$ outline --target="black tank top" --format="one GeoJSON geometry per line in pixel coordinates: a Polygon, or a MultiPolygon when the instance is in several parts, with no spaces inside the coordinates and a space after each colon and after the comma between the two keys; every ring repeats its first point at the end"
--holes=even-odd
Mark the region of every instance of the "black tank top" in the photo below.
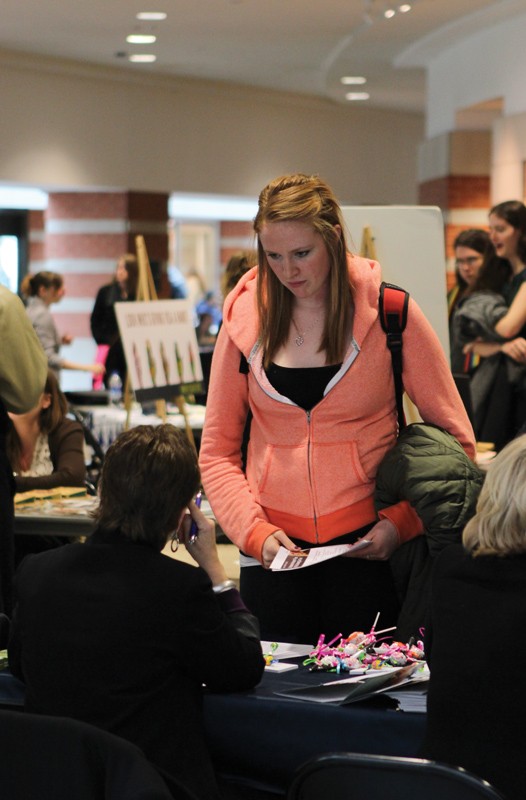
{"type": "Polygon", "coordinates": [[[272,362],[266,373],[268,380],[279,393],[293,401],[294,403],[307,411],[311,410],[323,397],[324,391],[327,385],[340,368],[341,364],[316,367],[293,368],[280,366],[272,362]]]}

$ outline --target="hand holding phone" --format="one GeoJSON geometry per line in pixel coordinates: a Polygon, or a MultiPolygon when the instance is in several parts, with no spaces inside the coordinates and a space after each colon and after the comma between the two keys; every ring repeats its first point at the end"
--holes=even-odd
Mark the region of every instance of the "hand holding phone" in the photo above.
{"type": "MultiPolygon", "coordinates": [[[[189,544],[193,544],[196,540],[198,535],[198,526],[196,521],[192,519],[191,525],[188,537],[189,544]]],[[[199,509],[201,507],[202,493],[203,492],[199,491],[196,496],[195,501],[194,501],[196,505],[199,509]]]]}

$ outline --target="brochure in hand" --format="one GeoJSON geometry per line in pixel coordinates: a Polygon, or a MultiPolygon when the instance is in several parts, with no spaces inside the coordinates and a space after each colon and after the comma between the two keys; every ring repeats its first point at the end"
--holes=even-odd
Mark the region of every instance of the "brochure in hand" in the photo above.
{"type": "Polygon", "coordinates": [[[369,546],[372,542],[367,539],[362,539],[352,544],[345,544],[315,547],[301,551],[290,551],[281,546],[269,568],[273,571],[282,571],[293,570],[307,567],[346,554],[358,551],[369,546]]]}

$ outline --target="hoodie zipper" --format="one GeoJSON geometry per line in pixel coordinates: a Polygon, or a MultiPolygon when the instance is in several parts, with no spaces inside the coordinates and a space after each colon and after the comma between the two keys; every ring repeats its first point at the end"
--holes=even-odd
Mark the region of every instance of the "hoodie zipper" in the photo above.
{"type": "MultiPolygon", "coordinates": [[[[315,506],[311,465],[311,420],[312,410],[305,411],[308,429],[307,453],[308,474],[308,478],[312,501],[312,513],[315,532],[315,543],[319,544],[318,520],[315,506]]],[[[269,391],[259,380],[255,369],[253,369],[253,363],[260,348],[260,343],[258,339],[248,356],[247,362],[252,369],[252,375],[263,393],[275,401],[298,408],[301,408],[288,398],[285,397],[274,391],[269,391]]],[[[352,344],[352,351],[350,356],[346,359],[344,373],[338,377],[335,376],[328,385],[328,391],[332,388],[335,383],[340,381],[343,376],[349,369],[360,351],[359,347],[353,337],[352,344]]]]}
{"type": "Polygon", "coordinates": [[[315,531],[315,540],[316,544],[319,544],[317,517],[314,500],[313,482],[311,468],[311,409],[306,412],[308,431],[307,456],[308,469],[309,483],[311,491],[313,510],[313,520],[315,531]]]}

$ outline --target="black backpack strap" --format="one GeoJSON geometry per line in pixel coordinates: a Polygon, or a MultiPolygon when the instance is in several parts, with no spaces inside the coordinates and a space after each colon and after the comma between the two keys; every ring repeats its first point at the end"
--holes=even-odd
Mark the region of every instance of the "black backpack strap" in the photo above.
{"type": "Polygon", "coordinates": [[[409,293],[400,287],[383,281],[380,288],[379,303],[379,310],[380,322],[387,338],[387,346],[391,352],[399,431],[403,429],[406,425],[403,407],[403,362],[402,353],[403,339],[402,334],[406,326],[409,297],[409,293]]]}

